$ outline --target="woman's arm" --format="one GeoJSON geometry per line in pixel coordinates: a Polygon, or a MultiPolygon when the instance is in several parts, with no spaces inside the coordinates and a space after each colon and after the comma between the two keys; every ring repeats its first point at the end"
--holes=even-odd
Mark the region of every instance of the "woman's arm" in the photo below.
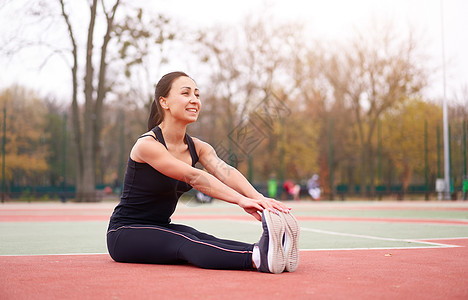
{"type": "Polygon", "coordinates": [[[243,175],[236,169],[226,163],[217,156],[216,152],[212,146],[198,139],[193,138],[194,142],[198,151],[199,159],[200,162],[208,172],[214,175],[215,177],[228,186],[241,194],[247,197],[259,200],[266,200],[275,203],[281,207],[281,210],[290,210],[282,202],[269,198],[265,197],[255,189],[243,175]]]}
{"type": "Polygon", "coordinates": [[[266,209],[282,209],[278,205],[274,205],[268,201],[261,201],[247,197],[226,185],[215,177],[208,173],[193,167],[173,157],[162,144],[149,137],[139,139],[134,146],[130,155],[133,160],[140,162],[145,162],[163,174],[174,179],[186,182],[196,189],[212,197],[231,203],[239,205],[247,212],[253,215],[257,220],[261,220],[261,216],[257,212],[266,209]]]}

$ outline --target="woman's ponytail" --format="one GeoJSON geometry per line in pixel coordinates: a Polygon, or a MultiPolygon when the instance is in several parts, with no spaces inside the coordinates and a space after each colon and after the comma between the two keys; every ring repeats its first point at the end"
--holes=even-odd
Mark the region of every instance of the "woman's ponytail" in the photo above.
{"type": "Polygon", "coordinates": [[[157,101],[156,97],[152,102],[150,110],[150,115],[148,119],[148,130],[151,130],[162,122],[164,118],[164,113],[158,99],[157,101]]]}

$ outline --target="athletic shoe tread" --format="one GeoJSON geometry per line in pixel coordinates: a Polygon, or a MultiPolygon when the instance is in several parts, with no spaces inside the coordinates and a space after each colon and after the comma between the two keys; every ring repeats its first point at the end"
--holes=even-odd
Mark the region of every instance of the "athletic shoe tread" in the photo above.
{"type": "Polygon", "coordinates": [[[269,237],[263,236],[262,237],[259,244],[261,255],[264,259],[261,261],[261,265],[259,270],[263,272],[267,270],[272,273],[278,274],[284,271],[286,262],[284,250],[282,243],[282,239],[285,231],[285,225],[279,215],[265,209],[262,214],[262,222],[264,229],[264,234],[266,233],[269,237]],[[266,244],[266,239],[268,239],[268,247],[266,244]],[[266,267],[263,263],[267,263],[267,269],[266,267]],[[265,249],[266,245],[269,249],[265,249]]]}
{"type": "Polygon", "coordinates": [[[285,224],[286,236],[286,241],[284,250],[286,259],[285,270],[289,272],[293,272],[297,269],[299,262],[299,249],[298,244],[299,240],[300,230],[298,223],[294,216],[290,213],[281,213],[281,216],[285,224]]]}

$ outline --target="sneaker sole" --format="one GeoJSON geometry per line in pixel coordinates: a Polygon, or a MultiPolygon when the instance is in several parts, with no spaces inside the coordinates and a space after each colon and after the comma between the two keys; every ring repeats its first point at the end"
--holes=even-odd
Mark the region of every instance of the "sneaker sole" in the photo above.
{"type": "Polygon", "coordinates": [[[267,224],[269,237],[269,246],[267,255],[268,263],[268,268],[272,274],[273,273],[277,274],[283,272],[285,268],[286,262],[284,250],[282,244],[282,238],[285,231],[285,227],[280,216],[269,211],[265,210],[264,213],[265,220],[267,224]]]}
{"type": "Polygon", "coordinates": [[[294,216],[289,213],[289,214],[282,213],[281,215],[283,219],[286,226],[285,227],[286,233],[291,237],[286,245],[285,250],[284,249],[286,259],[285,270],[289,272],[293,272],[297,269],[299,262],[299,251],[298,245],[300,230],[298,223],[294,216]]]}

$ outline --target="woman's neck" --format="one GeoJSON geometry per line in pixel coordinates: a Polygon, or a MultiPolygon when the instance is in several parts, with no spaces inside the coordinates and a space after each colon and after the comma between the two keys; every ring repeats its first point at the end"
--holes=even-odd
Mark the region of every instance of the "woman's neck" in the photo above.
{"type": "Polygon", "coordinates": [[[183,143],[185,143],[184,140],[186,132],[186,126],[188,125],[184,124],[175,122],[166,121],[166,120],[160,123],[159,126],[161,129],[165,142],[171,144],[175,145],[183,143]]]}

